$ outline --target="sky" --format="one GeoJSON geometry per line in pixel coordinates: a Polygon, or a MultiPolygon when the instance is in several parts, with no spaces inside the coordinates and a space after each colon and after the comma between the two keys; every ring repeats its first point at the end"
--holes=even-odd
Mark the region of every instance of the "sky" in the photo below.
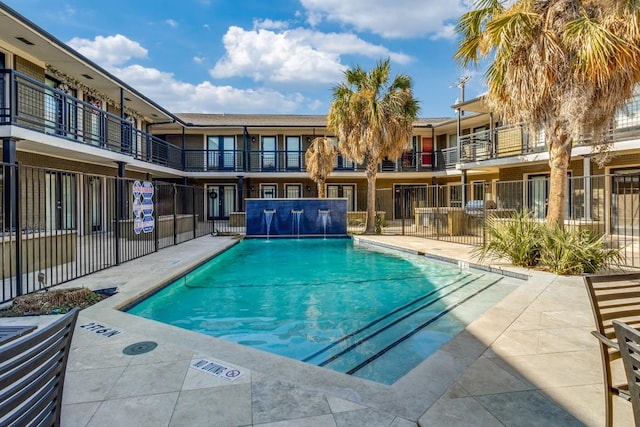
{"type": "Polygon", "coordinates": [[[344,80],[344,71],[357,65],[369,71],[381,59],[390,58],[392,75],[405,74],[412,78],[415,98],[421,103],[420,118],[454,117],[452,106],[461,96],[461,89],[455,85],[463,77],[470,77],[465,88],[465,98],[470,99],[486,91],[482,70],[463,69],[452,59],[458,45],[455,25],[460,15],[468,9],[468,0],[153,0],[107,0],[97,1],[75,0],[3,0],[7,5],[57,38],[66,43],[173,113],[326,114],[331,103],[333,87],[344,80]]]}

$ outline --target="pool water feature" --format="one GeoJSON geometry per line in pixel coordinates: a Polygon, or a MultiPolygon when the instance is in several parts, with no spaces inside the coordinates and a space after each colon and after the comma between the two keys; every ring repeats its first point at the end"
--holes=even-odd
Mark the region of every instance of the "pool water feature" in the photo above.
{"type": "Polygon", "coordinates": [[[351,239],[246,239],[127,310],[133,314],[382,383],[391,384],[416,366],[514,288],[513,282],[502,280],[502,276],[467,269],[421,256],[375,247],[355,245],[351,239]]]}

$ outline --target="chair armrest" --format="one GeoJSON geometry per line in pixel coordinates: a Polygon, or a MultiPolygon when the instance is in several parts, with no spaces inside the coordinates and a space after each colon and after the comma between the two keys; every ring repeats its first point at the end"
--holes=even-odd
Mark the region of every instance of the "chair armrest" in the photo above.
{"type": "Polygon", "coordinates": [[[619,351],[619,348],[618,343],[606,337],[600,333],[596,331],[592,331],[591,334],[604,344],[619,351]]]}

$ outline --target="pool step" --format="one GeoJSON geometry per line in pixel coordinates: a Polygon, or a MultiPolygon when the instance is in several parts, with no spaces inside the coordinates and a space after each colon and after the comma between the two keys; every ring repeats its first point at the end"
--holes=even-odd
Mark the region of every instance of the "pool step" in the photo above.
{"type": "Polygon", "coordinates": [[[377,353],[388,351],[390,343],[423,329],[466,300],[492,285],[500,279],[493,276],[487,279],[484,275],[472,275],[468,274],[433,291],[428,293],[349,334],[302,360],[321,366],[326,366],[342,372],[348,372],[377,353]]]}
{"type": "Polygon", "coordinates": [[[471,282],[474,278],[469,274],[465,274],[417,298],[404,305],[397,308],[374,320],[362,327],[346,335],[308,356],[302,359],[302,361],[322,366],[322,361],[329,357],[333,354],[347,348],[355,343],[362,337],[367,337],[369,333],[374,333],[379,328],[415,309],[438,299],[443,290],[447,290],[456,289],[471,282]]]}

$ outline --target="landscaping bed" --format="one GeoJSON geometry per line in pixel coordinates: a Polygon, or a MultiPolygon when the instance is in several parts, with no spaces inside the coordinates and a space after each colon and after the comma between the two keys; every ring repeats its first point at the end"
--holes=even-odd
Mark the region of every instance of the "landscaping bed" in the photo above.
{"type": "Polygon", "coordinates": [[[30,316],[56,314],[63,314],[76,307],[82,309],[90,306],[107,298],[115,293],[115,289],[109,289],[93,291],[87,288],[82,287],[78,288],[73,288],[43,291],[17,297],[13,300],[11,306],[0,310],[0,317],[9,317],[30,316]]]}

